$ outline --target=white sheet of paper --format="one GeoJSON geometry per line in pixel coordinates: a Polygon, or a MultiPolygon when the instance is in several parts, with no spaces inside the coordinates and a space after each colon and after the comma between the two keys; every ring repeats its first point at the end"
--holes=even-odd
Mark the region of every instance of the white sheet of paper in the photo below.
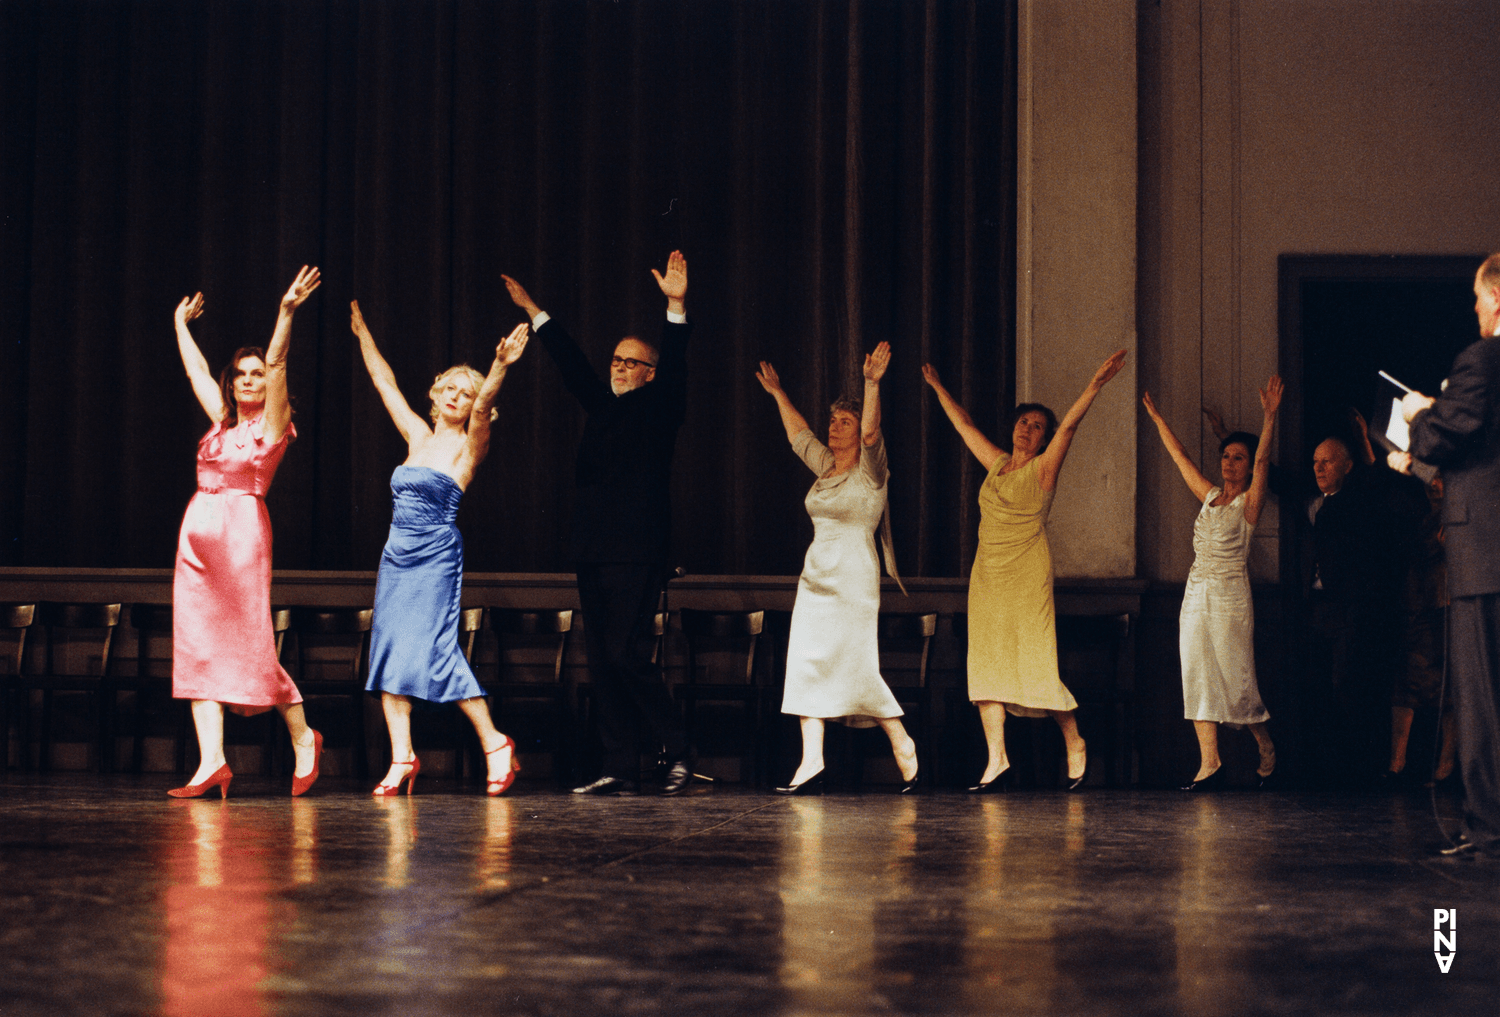
{"type": "Polygon", "coordinates": [[[1394,445],[1403,451],[1409,451],[1410,442],[1409,427],[1403,417],[1400,399],[1393,399],[1389,423],[1385,433],[1386,438],[1394,445]]]}

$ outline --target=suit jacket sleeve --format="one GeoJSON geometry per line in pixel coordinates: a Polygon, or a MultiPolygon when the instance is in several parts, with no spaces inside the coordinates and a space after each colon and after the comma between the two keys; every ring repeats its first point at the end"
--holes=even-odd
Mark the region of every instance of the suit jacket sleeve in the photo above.
{"type": "Polygon", "coordinates": [[[1485,354],[1489,352],[1480,342],[1468,347],[1456,358],[1446,388],[1440,393],[1432,407],[1416,416],[1410,424],[1410,451],[1414,458],[1439,467],[1448,467],[1458,464],[1485,439],[1485,426],[1489,417],[1494,381],[1488,374],[1485,354]]]}
{"type": "Polygon", "coordinates": [[[668,319],[664,325],[660,350],[660,358],[653,384],[661,386],[673,424],[680,425],[686,414],[687,388],[687,346],[693,327],[691,322],[676,323],[668,319]]]}
{"type": "Polygon", "coordinates": [[[550,318],[535,330],[534,334],[551,356],[562,374],[565,386],[587,412],[594,412],[614,397],[609,385],[598,376],[573,338],[555,318],[550,318]]]}

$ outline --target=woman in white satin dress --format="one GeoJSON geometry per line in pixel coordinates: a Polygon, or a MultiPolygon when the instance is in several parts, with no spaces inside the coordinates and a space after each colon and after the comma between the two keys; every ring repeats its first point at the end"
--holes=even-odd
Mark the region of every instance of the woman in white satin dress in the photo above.
{"type": "MultiPolygon", "coordinates": [[[[783,712],[799,716],[803,742],[802,760],[789,785],[776,788],[782,794],[806,794],[821,791],[824,770],[823,741],[826,720],[835,720],[853,727],[880,726],[889,738],[903,780],[902,793],[916,788],[918,764],[915,746],[901,722],[902,710],[878,669],[879,564],[872,536],[885,514],[888,471],[880,424],[879,382],[889,364],[890,346],[883,342],[864,360],[864,403],[841,398],[831,409],[828,445],[816,441],[805,419],[791,404],[772,365],[763,361],[756,378],[775,399],[792,447],[817,477],[805,503],[816,529],[799,582],[789,638],[783,712]]],[[[888,570],[895,574],[887,524],[881,529],[888,570]]]]}
{"type": "Polygon", "coordinates": [[[1218,749],[1218,726],[1248,727],[1258,743],[1260,762],[1257,772],[1263,787],[1275,770],[1275,749],[1266,726],[1269,716],[1259,695],[1253,649],[1253,606],[1247,565],[1251,536],[1264,506],[1268,483],[1270,445],[1282,392],[1282,381],[1274,374],[1260,393],[1264,425],[1259,439],[1242,431],[1228,435],[1221,444],[1222,486],[1215,486],[1202,475],[1146,392],[1142,400],[1176,466],[1201,506],[1194,529],[1195,558],[1185,588],[1180,620],[1180,644],[1185,716],[1193,722],[1200,749],[1200,768],[1183,790],[1206,791],[1222,785],[1224,775],[1218,749]]]}

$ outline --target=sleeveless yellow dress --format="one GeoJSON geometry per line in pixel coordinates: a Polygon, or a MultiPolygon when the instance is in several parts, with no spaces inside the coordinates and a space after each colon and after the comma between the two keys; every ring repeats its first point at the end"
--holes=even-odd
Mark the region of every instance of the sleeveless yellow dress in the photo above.
{"type": "Polygon", "coordinates": [[[1078,704],[1059,678],[1057,658],[1052,566],[1045,524],[1054,494],[1041,488],[1038,458],[1010,474],[1001,472],[1012,456],[1002,453],[983,482],[978,499],[981,512],[976,556],[971,574],[968,611],[969,634],[968,675],[970,701],[1001,701],[1013,715],[1038,717],[1050,710],[1070,711],[1078,704]]]}

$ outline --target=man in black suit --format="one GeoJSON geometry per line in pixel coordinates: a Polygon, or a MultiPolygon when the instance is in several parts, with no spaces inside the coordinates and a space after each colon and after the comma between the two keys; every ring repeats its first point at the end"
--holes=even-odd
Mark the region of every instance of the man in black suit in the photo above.
{"type": "Polygon", "coordinates": [[[1413,457],[1442,469],[1446,487],[1442,516],[1449,583],[1449,665],[1459,732],[1460,767],[1464,792],[1463,837],[1457,847],[1445,849],[1444,854],[1479,854],[1500,858],[1500,338],[1500,260],[1500,254],[1492,254],[1477,271],[1474,284],[1480,340],[1458,354],[1442,393],[1435,399],[1413,391],[1402,400],[1403,414],[1409,422],[1413,457]]]}
{"type": "Polygon", "coordinates": [[[607,384],[598,376],[573,338],[531,299],[522,286],[508,276],[502,277],[514,302],[532,318],[534,336],[550,354],[587,416],[576,459],[577,498],[570,548],[575,563],[604,759],[601,777],[573,793],[614,796],[636,789],[642,735],[665,747],[669,766],[663,794],[679,793],[692,777],[680,711],[650,659],[651,629],[664,579],[670,528],[670,472],[676,438],[686,411],[686,348],[691,329],[686,318],[687,264],[681,252],[673,251],[664,274],[651,270],[668,303],[660,347],[630,335],[616,344],[607,384]]]}
{"type": "Polygon", "coordinates": [[[1390,701],[1397,668],[1405,661],[1401,648],[1405,581],[1410,549],[1427,502],[1418,482],[1370,461],[1375,457],[1363,443],[1357,464],[1343,438],[1331,437],[1318,444],[1312,459],[1317,492],[1308,505],[1311,528],[1308,631],[1303,659],[1307,722],[1304,735],[1313,781],[1344,787],[1366,786],[1385,770],[1389,755],[1390,701]]]}

